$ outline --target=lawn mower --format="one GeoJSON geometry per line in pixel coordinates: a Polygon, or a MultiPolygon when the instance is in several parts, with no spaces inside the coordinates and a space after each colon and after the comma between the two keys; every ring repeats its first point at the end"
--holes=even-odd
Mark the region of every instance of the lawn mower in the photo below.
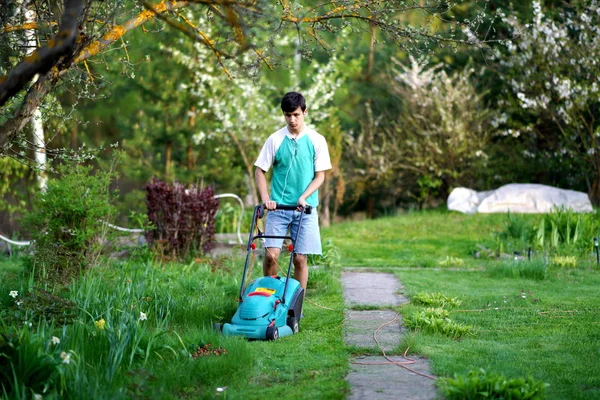
{"type": "Polygon", "coordinates": [[[304,295],[304,290],[298,281],[290,277],[295,251],[295,244],[301,227],[303,215],[312,213],[312,207],[295,205],[276,205],[277,210],[298,210],[300,214],[297,231],[295,237],[287,236],[273,236],[265,235],[257,228],[258,234],[254,235],[258,220],[264,217],[265,205],[259,205],[255,207],[248,241],[246,258],[241,282],[238,308],[230,323],[214,325],[215,330],[220,330],[224,336],[243,336],[249,339],[272,340],[297,333],[299,329],[299,321],[301,314],[304,295]],[[250,260],[254,258],[256,249],[255,240],[265,238],[292,240],[288,248],[291,254],[286,277],[276,275],[262,277],[250,282],[245,288],[246,275],[250,260]]]}

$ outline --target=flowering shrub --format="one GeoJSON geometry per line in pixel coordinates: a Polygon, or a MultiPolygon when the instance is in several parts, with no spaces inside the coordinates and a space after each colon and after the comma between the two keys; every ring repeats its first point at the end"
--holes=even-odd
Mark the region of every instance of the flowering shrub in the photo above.
{"type": "Polygon", "coordinates": [[[548,169],[548,160],[555,160],[564,168],[569,168],[575,174],[579,173],[580,182],[587,181],[590,197],[597,203],[600,199],[600,127],[597,104],[600,100],[600,28],[600,8],[597,1],[581,2],[560,9],[553,19],[543,12],[540,2],[536,0],[533,4],[533,21],[524,24],[513,16],[503,16],[504,20],[512,29],[519,40],[507,43],[507,54],[501,55],[499,49],[496,55],[500,65],[500,76],[504,81],[510,96],[509,101],[501,104],[505,108],[513,103],[519,108],[513,109],[493,121],[505,136],[536,136],[537,140],[533,141],[530,149],[526,149],[524,155],[531,159],[541,158],[547,161],[543,163],[548,169]],[[545,151],[538,151],[541,144],[545,151]]]}
{"type": "Polygon", "coordinates": [[[212,248],[215,232],[215,218],[219,203],[210,187],[202,189],[195,187],[187,189],[180,183],[170,185],[154,178],[146,187],[147,195],[148,217],[154,226],[153,230],[148,231],[147,235],[148,243],[165,255],[173,257],[183,257],[194,252],[207,252],[212,248]]]}
{"type": "Polygon", "coordinates": [[[395,158],[398,170],[411,174],[416,181],[419,193],[414,195],[419,201],[424,202],[438,194],[444,197],[456,185],[472,186],[476,171],[487,166],[487,147],[492,129],[490,122],[491,111],[486,109],[483,99],[483,94],[478,93],[473,82],[474,69],[470,66],[450,75],[443,71],[438,64],[427,68],[426,62],[421,62],[411,57],[411,65],[405,65],[393,59],[398,67],[393,69],[390,89],[403,103],[404,109],[391,125],[392,136],[400,139],[396,140],[397,154],[395,158]]]}

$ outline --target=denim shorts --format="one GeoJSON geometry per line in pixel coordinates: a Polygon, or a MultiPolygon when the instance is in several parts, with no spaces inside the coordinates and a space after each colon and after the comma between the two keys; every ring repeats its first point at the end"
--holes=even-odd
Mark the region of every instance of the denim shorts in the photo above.
{"type": "MultiPolygon", "coordinates": [[[[322,254],[321,241],[318,220],[318,213],[316,208],[313,208],[311,214],[304,214],[303,216],[299,234],[295,244],[295,251],[299,254],[322,254]]],[[[301,213],[297,211],[285,210],[271,210],[267,212],[265,231],[265,235],[282,236],[288,235],[294,238],[298,229],[299,218],[301,213]]],[[[269,239],[265,239],[264,247],[282,248],[283,239],[269,239]]]]}

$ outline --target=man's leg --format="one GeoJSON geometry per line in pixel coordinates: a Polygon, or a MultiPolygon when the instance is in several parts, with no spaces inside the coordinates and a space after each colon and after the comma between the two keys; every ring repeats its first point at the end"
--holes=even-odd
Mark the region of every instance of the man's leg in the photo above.
{"type": "Polygon", "coordinates": [[[277,263],[280,253],[280,249],[273,247],[265,247],[265,253],[263,263],[263,275],[268,276],[277,275],[278,273],[277,263]]]}
{"type": "Polygon", "coordinates": [[[307,256],[303,254],[296,254],[293,261],[294,265],[294,278],[299,282],[301,287],[306,291],[308,277],[307,256]]]}

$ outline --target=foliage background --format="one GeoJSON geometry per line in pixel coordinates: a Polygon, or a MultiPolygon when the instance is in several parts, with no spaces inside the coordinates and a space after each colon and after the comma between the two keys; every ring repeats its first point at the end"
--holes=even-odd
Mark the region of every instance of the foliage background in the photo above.
{"type": "MultiPolygon", "coordinates": [[[[118,221],[125,225],[130,211],[145,212],[144,185],[154,176],[164,180],[212,187],[216,193],[231,192],[242,196],[249,205],[257,202],[253,178],[253,162],[266,137],[285,123],[277,106],[283,93],[292,89],[305,93],[309,104],[309,122],[328,138],[335,163],[321,192],[324,206],[321,211],[327,222],[358,212],[373,216],[385,214],[397,208],[428,207],[442,204],[453,187],[464,186],[483,191],[512,182],[540,183],[588,192],[595,205],[599,200],[598,109],[597,55],[599,43],[597,2],[529,2],[510,5],[497,0],[460,2],[442,14],[447,21],[468,21],[462,25],[446,23],[421,10],[397,13],[394,22],[409,29],[420,26],[426,34],[440,34],[459,30],[470,44],[423,41],[400,44],[376,26],[359,29],[333,25],[319,33],[324,45],[314,40],[299,42],[295,30],[252,29],[254,42],[271,45],[270,63],[256,63],[256,52],[240,53],[235,60],[215,57],[215,51],[155,18],[127,34],[107,50],[69,71],[63,82],[41,105],[50,161],[64,149],[80,152],[83,146],[103,148],[99,157],[89,163],[97,168],[106,169],[115,145],[126,155],[118,166],[118,221]],[[469,32],[491,42],[479,42],[469,32]]],[[[35,191],[34,169],[6,169],[2,191],[2,232],[19,235],[19,210],[28,206],[27,191],[35,191]]],[[[188,21],[209,37],[223,34],[208,14],[183,10],[175,13],[180,21],[188,21]]],[[[131,1],[119,1],[112,12],[101,5],[95,10],[97,18],[127,20],[142,9],[131,1]]],[[[19,56],[19,34],[2,32],[8,40],[0,48],[2,72],[6,72],[19,56]]],[[[9,155],[22,161],[32,159],[28,125],[9,155]]],[[[50,7],[39,12],[48,20],[56,16],[57,11],[50,7]]],[[[12,109],[11,103],[0,110],[0,118],[9,118],[12,109]]],[[[40,40],[52,33],[42,29],[40,40]]],[[[11,21],[8,11],[3,20],[11,21]]],[[[316,5],[307,0],[305,7],[316,5]]]]}

